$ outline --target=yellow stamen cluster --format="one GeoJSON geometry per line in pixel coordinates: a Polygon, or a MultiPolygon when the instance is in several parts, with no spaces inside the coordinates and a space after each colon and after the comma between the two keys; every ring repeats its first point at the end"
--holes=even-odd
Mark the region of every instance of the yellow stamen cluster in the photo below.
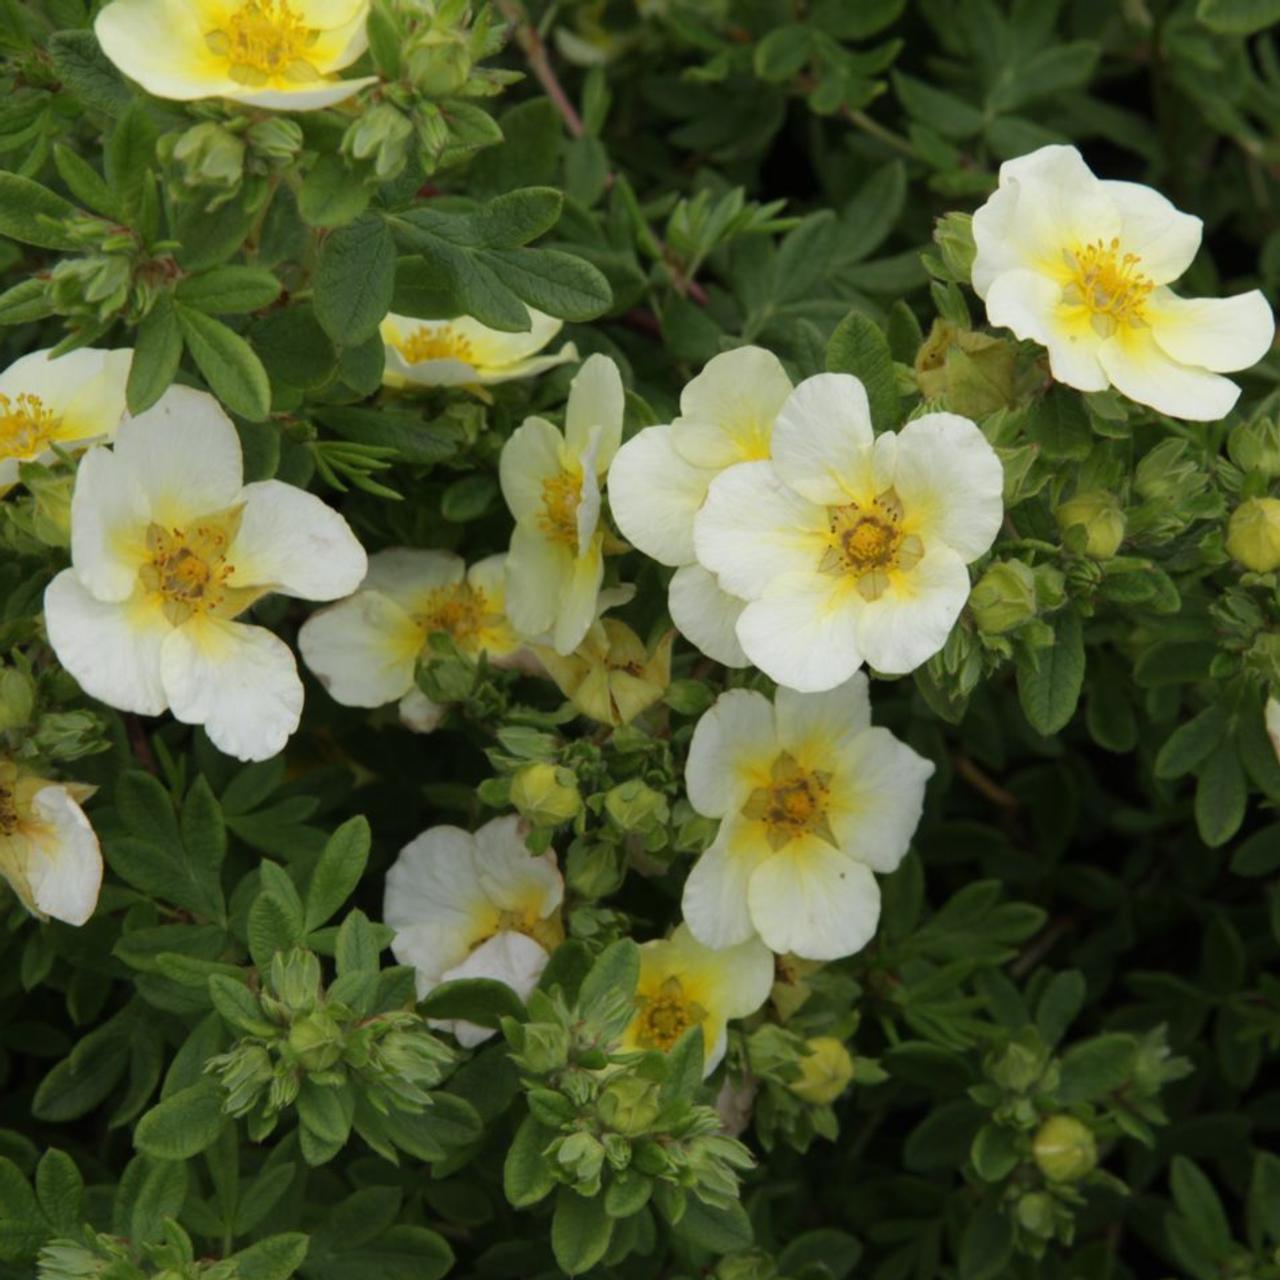
{"type": "Polygon", "coordinates": [[[924,549],[920,538],[913,534],[905,534],[901,527],[904,514],[902,502],[891,488],[874,498],[870,503],[855,502],[828,508],[829,545],[818,567],[826,573],[855,575],[858,592],[868,601],[876,600],[888,588],[890,572],[910,570],[922,559],[924,549]]]}
{"type": "Polygon", "coordinates": [[[543,509],[538,518],[539,527],[552,540],[576,550],[578,540],[577,513],[581,500],[583,475],[580,469],[562,470],[542,482],[543,509]]]}
{"type": "Polygon", "coordinates": [[[45,407],[40,397],[26,393],[20,393],[13,399],[0,393],[0,457],[24,460],[36,457],[48,447],[59,424],[57,417],[45,407]]]}
{"type": "Polygon", "coordinates": [[[773,851],[779,851],[792,841],[807,834],[812,834],[838,848],[837,842],[828,820],[831,773],[805,769],[787,752],[781,752],[771,766],[769,783],[753,790],[742,810],[744,817],[764,823],[766,839],[773,851]]]}
{"type": "Polygon", "coordinates": [[[152,522],[146,533],[147,560],[140,571],[141,584],[148,592],[160,597],[165,615],[174,626],[180,625],[196,614],[217,614],[233,616],[249,602],[238,600],[245,593],[236,591],[228,584],[235,568],[226,558],[239,523],[240,508],[206,517],[187,529],[167,528],[152,522]]]}
{"type": "Polygon", "coordinates": [[[245,0],[227,17],[225,25],[206,34],[206,43],[211,52],[227,60],[229,78],[246,85],[257,86],[278,78],[299,82],[317,80],[320,74],[308,59],[307,54],[318,38],[320,31],[307,27],[286,0],[245,0]]]}
{"type": "Polygon", "coordinates": [[[1144,306],[1155,285],[1138,269],[1141,259],[1134,253],[1121,253],[1119,238],[1113,238],[1109,243],[1099,240],[1065,255],[1072,276],[1064,289],[1063,299],[1068,305],[1086,308],[1094,330],[1101,336],[1111,336],[1119,326],[1138,327],[1146,324],[1144,306]]]}
{"type": "Polygon", "coordinates": [[[638,1010],[636,1040],[643,1047],[669,1051],[677,1042],[685,1031],[705,1019],[705,1010],[688,999],[678,978],[673,976],[666,979],[655,995],[637,997],[638,1010]]]}
{"type": "Polygon", "coordinates": [[[558,910],[546,917],[539,916],[535,908],[516,911],[502,911],[499,915],[497,924],[492,933],[479,940],[476,945],[499,932],[511,932],[523,934],[539,944],[548,952],[554,951],[564,940],[564,931],[558,910]]]}
{"type": "Polygon", "coordinates": [[[484,592],[464,581],[433,589],[428,595],[420,612],[414,616],[426,635],[436,632],[446,632],[460,646],[477,635],[491,615],[484,592]]]}
{"type": "Polygon", "coordinates": [[[396,346],[405,361],[412,364],[433,360],[453,359],[474,365],[474,355],[471,341],[448,325],[440,326],[421,326],[396,346]]]}

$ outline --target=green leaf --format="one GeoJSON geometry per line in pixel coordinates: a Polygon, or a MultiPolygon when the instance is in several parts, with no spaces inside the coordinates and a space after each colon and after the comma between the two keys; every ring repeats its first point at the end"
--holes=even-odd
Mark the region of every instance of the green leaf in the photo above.
{"type": "Polygon", "coordinates": [[[1201,23],[1215,31],[1236,35],[1249,35],[1280,23],[1280,0],[1199,0],[1196,9],[1196,16],[1201,23]]]}
{"type": "Polygon", "coordinates": [[[1185,1219],[1197,1238],[1215,1258],[1225,1258],[1232,1252],[1232,1231],[1220,1198],[1208,1178],[1193,1161],[1182,1155],[1174,1155],[1170,1169],[1170,1188],[1179,1214],[1185,1219]]]}
{"type": "Polygon", "coordinates": [[[221,1095],[213,1081],[202,1081],[171,1095],[150,1110],[139,1120],[134,1135],[134,1145],[142,1153],[159,1160],[185,1160],[197,1155],[216,1140],[225,1124],[230,1123],[223,1111],[221,1095]]]}
{"type": "Polygon", "coordinates": [[[984,123],[983,113],[969,103],[949,92],[931,86],[906,74],[895,71],[891,74],[895,91],[909,114],[947,138],[967,138],[979,133],[984,123]]]}
{"type": "Polygon", "coordinates": [[[517,188],[551,184],[555,181],[558,161],[564,138],[564,125],[553,103],[547,97],[536,97],[509,108],[498,118],[504,141],[478,154],[468,168],[468,186],[477,195],[491,195],[517,188]]]}
{"type": "Polygon", "coordinates": [[[64,86],[72,91],[85,106],[110,116],[120,114],[134,99],[125,79],[103,52],[91,28],[55,32],[49,39],[48,52],[59,78],[64,86]]]}
{"type": "Polygon", "coordinates": [[[750,1220],[742,1204],[736,1201],[725,1207],[712,1206],[690,1195],[685,1210],[678,1223],[674,1224],[674,1231],[680,1238],[701,1249],[718,1254],[740,1252],[750,1248],[753,1242],[753,1233],[750,1220]]]}
{"type": "Polygon", "coordinates": [[[225,825],[221,808],[205,777],[199,776],[191,787],[185,799],[181,813],[180,822],[183,844],[194,867],[199,869],[208,883],[217,883],[227,846],[225,825]]]}
{"type": "Polygon", "coordinates": [[[509,1203],[516,1208],[526,1208],[541,1201],[549,1194],[555,1185],[550,1163],[543,1153],[556,1135],[553,1131],[528,1114],[521,1123],[507,1151],[503,1168],[503,1188],[509,1203]]]}
{"type": "Polygon", "coordinates": [[[975,1170],[984,1181],[995,1183],[1002,1182],[1020,1161],[1022,1155],[1016,1134],[1007,1128],[993,1123],[988,1123],[979,1130],[971,1147],[970,1156],[975,1170]]]}
{"type": "Polygon", "coordinates": [[[69,147],[59,143],[54,146],[53,153],[55,165],[61,178],[76,199],[87,208],[104,216],[119,219],[124,215],[121,204],[97,170],[69,147]]]}
{"type": "Polygon", "coordinates": [[[390,309],[394,289],[396,257],[394,242],[383,218],[366,215],[326,236],[313,280],[315,315],[327,334],[339,345],[356,345],[373,337],[390,309]]]}
{"type": "Polygon", "coordinates": [[[801,70],[809,59],[811,51],[811,31],[808,25],[798,22],[776,27],[754,46],[753,64],[756,75],[767,82],[782,83],[789,80],[801,70]]]}
{"type": "Polygon", "coordinates": [[[0,234],[23,243],[51,249],[73,249],[77,243],[59,226],[46,224],[40,219],[51,219],[58,224],[76,213],[75,207],[58,195],[30,179],[11,172],[0,171],[0,234]]]}
{"type": "Polygon", "coordinates": [[[1086,985],[1083,973],[1073,968],[1054,975],[1043,990],[1036,1007],[1035,1021],[1040,1034],[1050,1046],[1057,1043],[1082,1009],[1086,995],[1086,985]]]}
{"type": "Polygon", "coordinates": [[[227,265],[212,268],[201,273],[189,276],[180,281],[175,291],[175,297],[181,303],[210,315],[245,314],[267,307],[279,298],[282,286],[274,274],[261,268],[238,265],[227,265]]]}
{"type": "Polygon", "coordinates": [[[471,216],[478,242],[489,248],[516,248],[527,244],[552,230],[560,218],[564,202],[563,194],[554,187],[544,186],[514,190],[498,196],[484,205],[471,216]]]}
{"type": "Polygon", "coordinates": [[[1013,1228],[1009,1218],[992,1199],[980,1204],[969,1218],[961,1238],[958,1260],[958,1274],[961,1280],[995,1280],[1006,1275],[1013,1255],[1014,1243],[1013,1228]]]}
{"type": "Polygon", "coordinates": [[[1230,868],[1234,874],[1249,877],[1260,877],[1269,875],[1280,867],[1280,823],[1274,823],[1251,835],[1237,847],[1232,857],[1230,868]]]}
{"type": "Polygon", "coordinates": [[[0,324],[16,325],[46,318],[53,313],[47,281],[37,277],[32,277],[17,284],[0,295],[0,324]]]}
{"type": "Polygon", "coordinates": [[[1090,456],[1094,443],[1088,412],[1079,394],[1064,387],[1055,386],[1028,409],[1025,424],[1027,436],[1039,446],[1043,456],[1052,461],[1082,461],[1090,456]]]}
{"type": "Polygon", "coordinates": [[[341,825],[328,840],[310,878],[305,899],[305,930],[310,932],[329,920],[354,890],[363,874],[369,855],[371,838],[368,821],[362,816],[356,816],[341,825]]]}
{"type": "Polygon", "coordinates": [[[135,415],[142,413],[159,399],[172,383],[177,373],[183,350],[183,341],[171,294],[161,293],[137,330],[132,361],[126,387],[126,398],[129,411],[135,415]]]}
{"type": "Polygon", "coordinates": [[[1247,787],[1243,769],[1234,743],[1229,741],[1219,746],[1207,759],[1198,774],[1194,808],[1197,828],[1204,843],[1212,848],[1222,845],[1238,831],[1244,819],[1247,803],[1247,787]]]}
{"type": "Polygon", "coordinates": [[[74,1161],[63,1151],[51,1148],[42,1157],[36,1171],[35,1186],[41,1212],[56,1231],[66,1234],[78,1230],[84,1220],[84,1181],[74,1161]]]}
{"type": "Polygon", "coordinates": [[[1032,651],[1024,650],[1018,654],[1017,685],[1020,704],[1032,728],[1045,737],[1057,733],[1069,723],[1077,707],[1085,673],[1085,657],[1080,616],[1069,608],[1056,618],[1055,643],[1049,648],[1032,651]]]}
{"type": "Polygon", "coordinates": [[[854,310],[848,313],[833,332],[826,351],[826,367],[828,372],[850,374],[858,378],[866,390],[873,429],[879,431],[896,427],[900,418],[900,401],[897,389],[893,361],[887,340],[878,326],[860,311],[854,310]]]}
{"type": "Polygon", "coordinates": [[[833,1280],[845,1280],[853,1271],[863,1252],[860,1240],[844,1231],[831,1228],[819,1228],[793,1238],[778,1255],[778,1266],[784,1275],[818,1274],[813,1268],[819,1267],[833,1280]]]}
{"type": "Polygon", "coordinates": [[[136,98],[118,117],[108,139],[104,154],[106,179],[125,211],[133,218],[141,211],[144,189],[155,168],[157,130],[149,115],[145,101],[136,98]]]}
{"type": "Polygon", "coordinates": [[[260,360],[246,341],[221,322],[182,304],[174,305],[184,339],[199,370],[213,393],[232,411],[252,421],[263,421],[270,411],[270,383],[260,360]]]}
{"type": "Polygon", "coordinates": [[[305,178],[298,195],[298,210],[305,222],[314,227],[327,228],[341,226],[359,217],[368,206],[373,190],[361,182],[338,156],[327,155],[320,158],[305,178]]]}
{"type": "Polygon", "coordinates": [[[1200,712],[1191,720],[1175,729],[1160,749],[1155,761],[1154,770],[1156,777],[1163,779],[1176,779],[1192,772],[1205,760],[1224,738],[1229,722],[1225,707],[1220,703],[1214,703],[1200,712]]]}
{"type": "Polygon", "coordinates": [[[289,1280],[303,1263],[308,1253],[309,1236],[295,1232],[268,1237],[232,1255],[230,1259],[235,1265],[235,1274],[239,1280],[289,1280]]]}
{"type": "Polygon", "coordinates": [[[608,1248],[613,1228],[613,1221],[604,1210],[603,1196],[584,1197],[566,1186],[558,1190],[551,1228],[551,1242],[556,1261],[563,1272],[570,1276],[580,1275],[594,1267],[604,1256],[608,1248]]]}
{"type": "Polygon", "coordinates": [[[511,1017],[523,1022],[528,1015],[519,996],[506,984],[492,979],[476,978],[472,979],[457,979],[442,983],[431,990],[419,1003],[419,1011],[423,1016],[435,1019],[463,1019],[485,1027],[498,1028],[501,1017],[511,1017]]]}
{"type": "Polygon", "coordinates": [[[454,1266],[454,1254],[443,1236],[424,1227],[404,1224],[392,1227],[377,1239],[356,1249],[306,1262],[306,1280],[441,1280],[454,1266]]]}
{"type": "Polygon", "coordinates": [[[561,319],[579,323],[604,315],[612,303],[612,291],[604,275],[595,267],[583,259],[560,251],[540,249],[506,250],[485,251],[486,259],[509,289],[530,306],[561,319]]]}
{"type": "Polygon", "coordinates": [[[1111,1032],[1073,1045],[1063,1054],[1060,1065],[1060,1082],[1058,1102],[1065,1105],[1098,1099],[1123,1087],[1132,1075],[1137,1046],[1132,1036],[1111,1032]]]}

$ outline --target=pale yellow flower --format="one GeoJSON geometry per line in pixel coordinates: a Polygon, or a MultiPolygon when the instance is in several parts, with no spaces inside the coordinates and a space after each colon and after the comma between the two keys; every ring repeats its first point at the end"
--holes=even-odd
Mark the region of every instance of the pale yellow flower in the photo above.
{"type": "Polygon", "coordinates": [[[539,646],[534,650],[548,673],[579,711],[603,724],[625,725],[662,697],[670,683],[671,654],[675,633],[667,630],[650,654],[632,628],[614,619],[598,619],[576,651],[565,657],[551,649],[539,646]]]}

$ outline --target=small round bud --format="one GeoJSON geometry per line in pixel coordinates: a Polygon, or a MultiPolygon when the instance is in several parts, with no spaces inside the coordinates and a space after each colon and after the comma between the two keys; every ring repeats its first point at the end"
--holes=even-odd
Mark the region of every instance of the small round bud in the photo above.
{"type": "Polygon", "coordinates": [[[307,1071],[325,1071],[338,1061],[342,1051],[342,1032],[332,1018],[321,1012],[314,1012],[294,1022],[289,1031],[288,1040],[289,1047],[307,1071]]]}
{"type": "Polygon", "coordinates": [[[834,1037],[823,1036],[809,1039],[806,1043],[810,1052],[798,1060],[802,1078],[789,1084],[790,1091],[809,1103],[830,1104],[852,1083],[854,1072],[853,1060],[844,1044],[834,1037]]]}
{"type": "Polygon", "coordinates": [[[1018,1225],[1030,1235],[1046,1240],[1053,1237],[1055,1225],[1054,1202],[1052,1196],[1044,1192],[1031,1192],[1020,1197],[1015,1209],[1018,1225]]]}
{"type": "Polygon", "coordinates": [[[621,830],[629,834],[644,835],[665,824],[669,816],[669,806],[666,798],[638,779],[630,779],[613,787],[605,796],[605,812],[621,830]]]}
{"type": "Polygon", "coordinates": [[[1084,553],[1093,559],[1104,560],[1113,557],[1123,541],[1125,530],[1125,517],[1115,496],[1102,490],[1079,494],[1057,508],[1056,517],[1059,528],[1064,533],[1075,527],[1083,527],[1085,531],[1084,553]]]}
{"type": "Polygon", "coordinates": [[[939,218],[935,224],[933,238],[945,266],[954,280],[968,282],[971,276],[976,250],[972,227],[972,215],[958,212],[950,212],[939,218]]]}
{"type": "Polygon", "coordinates": [[[35,703],[35,683],[28,674],[15,668],[0,669],[0,731],[24,726],[29,722],[35,703]]]}
{"type": "Polygon", "coordinates": [[[582,801],[571,771],[546,763],[536,763],[522,767],[513,777],[510,790],[511,804],[529,821],[540,826],[557,826],[574,818],[581,811],[582,801]]]}
{"type": "Polygon", "coordinates": [[[273,116],[256,122],[248,128],[246,135],[249,145],[256,154],[277,161],[292,161],[301,150],[304,138],[302,130],[296,121],[280,116],[273,116]]]}
{"type": "Polygon", "coordinates": [[[1227,445],[1230,459],[1245,472],[1255,471],[1269,477],[1280,475],[1280,419],[1258,419],[1237,425],[1229,435],[1227,445]]]}
{"type": "Polygon", "coordinates": [[[1280,499],[1264,497],[1250,499],[1239,505],[1231,515],[1228,525],[1226,548],[1231,557],[1244,567],[1255,572],[1268,573],[1280,566],[1280,499]]]}
{"type": "Polygon", "coordinates": [[[213,187],[232,191],[241,182],[245,155],[244,141],[221,125],[213,122],[205,122],[187,129],[174,146],[173,159],[180,166],[184,183],[191,187],[213,187]]]}
{"type": "Polygon", "coordinates": [[[394,106],[386,101],[364,112],[349,127],[342,141],[342,152],[358,161],[371,161],[377,179],[385,181],[398,176],[407,161],[413,130],[412,122],[394,106]]]}
{"type": "Polygon", "coordinates": [[[1035,616],[1037,609],[1036,579],[1030,567],[1017,559],[993,563],[972,590],[969,601],[969,608],[980,631],[990,634],[1001,634],[1014,629],[1035,616]]]}
{"type": "Polygon", "coordinates": [[[1033,1139],[1033,1154],[1036,1164],[1047,1179],[1054,1182],[1071,1182],[1079,1180],[1093,1170],[1097,1163],[1097,1145],[1092,1131],[1082,1122],[1070,1115],[1060,1114],[1051,1117],[1042,1124],[1033,1139]]]}

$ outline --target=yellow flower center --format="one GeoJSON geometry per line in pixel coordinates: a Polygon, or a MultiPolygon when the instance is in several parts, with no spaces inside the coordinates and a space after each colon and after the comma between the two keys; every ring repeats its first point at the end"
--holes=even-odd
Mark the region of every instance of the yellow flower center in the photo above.
{"type": "Polygon", "coordinates": [[[143,588],[160,598],[165,615],[174,626],[180,625],[196,614],[215,614],[231,618],[248,606],[257,593],[228,585],[235,568],[226,558],[239,525],[241,507],[204,517],[186,529],[165,527],[155,523],[149,525],[146,535],[147,560],[139,571],[143,588]]]}
{"type": "Polygon", "coordinates": [[[427,635],[436,632],[445,632],[460,645],[477,634],[491,615],[484,592],[465,582],[460,582],[432,590],[427,597],[422,610],[414,618],[427,635]]]}
{"type": "Polygon", "coordinates": [[[59,420],[43,403],[40,397],[26,393],[19,393],[15,399],[0,393],[0,457],[27,460],[37,456],[48,447],[59,424],[59,420]]]}
{"type": "Polygon", "coordinates": [[[868,601],[876,600],[887,589],[892,571],[904,571],[913,568],[923,556],[924,548],[919,536],[904,533],[901,527],[904,513],[902,503],[891,488],[867,503],[854,502],[828,508],[829,545],[818,567],[823,571],[839,575],[850,574],[855,577],[858,591],[868,601]]]}
{"type": "Polygon", "coordinates": [[[306,56],[319,36],[319,30],[307,26],[286,0],[245,0],[229,15],[225,25],[206,34],[207,47],[216,55],[227,60],[229,78],[246,85],[257,86],[278,78],[299,82],[317,80],[320,74],[306,56]]]}
{"type": "Polygon", "coordinates": [[[665,979],[655,995],[637,997],[638,1012],[637,1017],[636,1040],[641,1047],[669,1051],[687,1029],[705,1020],[707,1012],[694,1002],[688,999],[678,978],[672,976],[665,979]]]}
{"type": "Polygon", "coordinates": [[[793,840],[810,833],[837,847],[837,842],[828,820],[831,773],[805,769],[787,752],[781,752],[771,766],[769,783],[753,790],[742,810],[743,815],[764,825],[766,839],[773,851],[779,851],[793,840]]]}
{"type": "Polygon", "coordinates": [[[535,941],[549,953],[555,950],[564,940],[565,934],[558,909],[546,917],[538,916],[535,910],[503,911],[499,914],[497,926],[490,937],[499,932],[510,932],[519,933],[535,941]]]}
{"type": "Polygon", "coordinates": [[[1133,253],[1121,254],[1118,237],[1107,243],[1100,240],[1065,255],[1071,276],[1064,289],[1063,298],[1067,305],[1085,307],[1094,330],[1102,337],[1111,336],[1120,326],[1137,327],[1145,325],[1144,305],[1155,284],[1138,270],[1141,259],[1133,253]]]}
{"type": "Polygon", "coordinates": [[[542,489],[543,507],[538,519],[538,525],[551,541],[576,549],[578,540],[577,513],[581,501],[583,477],[582,471],[578,468],[563,470],[543,481],[542,489]]]}
{"type": "Polygon", "coordinates": [[[470,364],[475,364],[471,341],[448,325],[438,326],[421,326],[405,339],[395,345],[406,362],[415,364],[431,360],[455,359],[470,364]]]}

